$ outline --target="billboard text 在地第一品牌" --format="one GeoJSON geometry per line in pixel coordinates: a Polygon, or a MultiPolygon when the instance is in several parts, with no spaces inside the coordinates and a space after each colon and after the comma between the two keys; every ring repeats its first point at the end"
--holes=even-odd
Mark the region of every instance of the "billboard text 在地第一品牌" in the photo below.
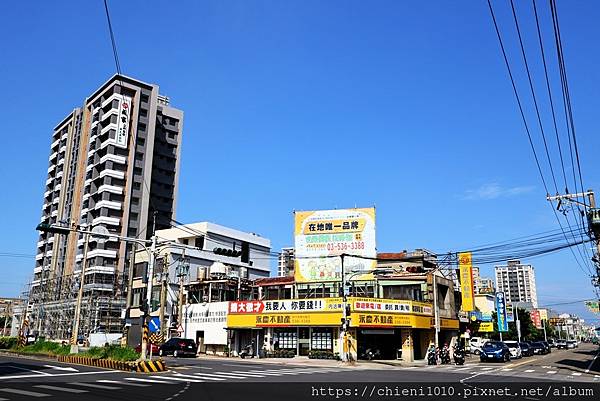
{"type": "Polygon", "coordinates": [[[297,282],[317,282],[341,280],[342,268],[342,258],[335,256],[342,255],[350,255],[344,257],[344,270],[347,277],[351,279],[356,277],[348,277],[348,273],[352,271],[370,271],[376,266],[375,213],[375,208],[348,209],[295,212],[295,278],[297,282]]]}

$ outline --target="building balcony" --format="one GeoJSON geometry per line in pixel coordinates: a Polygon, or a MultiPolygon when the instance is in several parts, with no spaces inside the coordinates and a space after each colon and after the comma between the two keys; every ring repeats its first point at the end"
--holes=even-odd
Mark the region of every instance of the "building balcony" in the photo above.
{"type": "Polygon", "coordinates": [[[103,224],[115,226],[119,226],[120,224],[120,219],[118,218],[109,217],[105,216],[101,216],[94,219],[93,218],[92,225],[101,224],[103,224]]]}
{"type": "Polygon", "coordinates": [[[121,95],[116,93],[114,93],[102,102],[100,108],[103,108],[110,103],[115,99],[120,99],[121,97],[121,95]]]}
{"type": "Polygon", "coordinates": [[[108,160],[109,160],[119,164],[126,164],[127,160],[127,158],[125,157],[112,154],[107,154],[100,159],[100,165],[108,160]]]}
{"type": "Polygon", "coordinates": [[[117,129],[117,124],[115,123],[110,123],[101,129],[99,135],[100,136],[104,135],[106,133],[111,130],[111,129],[116,131],[117,129]]]}
{"type": "Polygon", "coordinates": [[[81,211],[80,215],[82,216],[87,214],[89,210],[88,208],[83,208],[81,211]]]}
{"type": "Polygon", "coordinates": [[[90,259],[99,256],[105,258],[116,258],[117,256],[117,251],[115,250],[95,249],[96,250],[89,251],[86,258],[90,259]]]}
{"type": "Polygon", "coordinates": [[[57,184],[54,189],[55,191],[59,191],[62,187],[62,184],[57,184]]]}
{"type": "Polygon", "coordinates": [[[92,274],[100,273],[101,274],[114,274],[115,272],[115,266],[101,266],[96,265],[92,266],[87,266],[85,275],[92,274]]]}
{"type": "Polygon", "coordinates": [[[123,192],[123,188],[121,187],[105,184],[104,184],[99,187],[97,192],[99,193],[104,192],[108,192],[116,194],[122,194],[123,192]]]}
{"type": "Polygon", "coordinates": [[[100,120],[100,121],[104,121],[105,120],[109,117],[114,114],[116,115],[118,113],[118,109],[112,108],[107,112],[103,114],[100,120]]]}
{"type": "Polygon", "coordinates": [[[109,292],[113,291],[113,284],[90,283],[89,283],[84,285],[84,291],[105,291],[109,292]]]}
{"type": "Polygon", "coordinates": [[[34,268],[34,274],[37,274],[42,272],[43,268],[43,266],[39,266],[39,267],[34,268]]]}
{"type": "Polygon", "coordinates": [[[58,214],[58,210],[53,210],[55,211],[52,211],[50,215],[52,216],[50,217],[56,217],[58,214]]]}
{"type": "Polygon", "coordinates": [[[58,204],[59,202],[59,197],[55,197],[52,202],[52,204],[58,204]]]}
{"type": "Polygon", "coordinates": [[[58,161],[57,166],[60,166],[64,164],[64,158],[62,158],[58,161]]]}
{"type": "Polygon", "coordinates": [[[51,161],[55,159],[58,156],[58,152],[54,152],[50,155],[49,160],[51,161]]]}
{"type": "Polygon", "coordinates": [[[122,209],[122,205],[120,202],[116,202],[112,201],[102,200],[96,204],[95,209],[99,209],[104,207],[110,209],[116,210],[120,210],[122,209]]]}
{"type": "Polygon", "coordinates": [[[53,165],[49,166],[47,170],[48,174],[53,171],[56,167],[56,165],[55,164],[51,164],[53,165]]]}
{"type": "Polygon", "coordinates": [[[53,149],[58,146],[58,145],[60,142],[60,138],[56,139],[51,145],[51,149],[53,149]]]}
{"type": "Polygon", "coordinates": [[[125,177],[125,173],[126,172],[109,169],[104,169],[104,170],[100,172],[99,177],[101,178],[107,176],[119,179],[124,179],[125,177]]]}
{"type": "Polygon", "coordinates": [[[65,152],[67,148],[66,145],[62,145],[64,146],[60,147],[59,151],[57,152],[62,153],[64,153],[65,152]]]}
{"type": "Polygon", "coordinates": [[[56,176],[57,179],[59,179],[63,177],[64,176],[64,172],[62,171],[60,171],[56,176]]]}

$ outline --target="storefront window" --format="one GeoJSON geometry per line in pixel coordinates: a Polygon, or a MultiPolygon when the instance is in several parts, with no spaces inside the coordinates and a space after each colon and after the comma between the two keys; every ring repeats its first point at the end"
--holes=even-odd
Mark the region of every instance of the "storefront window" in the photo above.
{"type": "Polygon", "coordinates": [[[333,350],[333,333],[331,328],[315,328],[312,330],[311,341],[311,350],[333,350]]]}
{"type": "Polygon", "coordinates": [[[274,349],[290,349],[297,350],[297,333],[296,329],[275,329],[273,339],[274,349]]]}

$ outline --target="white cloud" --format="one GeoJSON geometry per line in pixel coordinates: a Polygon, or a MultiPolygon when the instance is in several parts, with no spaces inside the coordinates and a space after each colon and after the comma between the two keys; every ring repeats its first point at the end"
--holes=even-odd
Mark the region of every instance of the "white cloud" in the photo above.
{"type": "Polygon", "coordinates": [[[479,188],[466,190],[463,199],[468,200],[489,200],[516,196],[531,192],[536,188],[533,186],[519,186],[506,188],[496,183],[488,183],[480,186],[479,188]]]}

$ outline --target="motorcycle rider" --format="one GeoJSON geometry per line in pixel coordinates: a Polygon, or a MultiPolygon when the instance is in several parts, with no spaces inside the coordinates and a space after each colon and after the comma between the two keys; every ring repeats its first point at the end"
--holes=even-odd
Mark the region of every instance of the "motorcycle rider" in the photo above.
{"type": "Polygon", "coordinates": [[[447,343],[444,343],[444,345],[440,353],[440,357],[441,361],[442,364],[446,364],[450,363],[450,351],[447,343]]]}
{"type": "Polygon", "coordinates": [[[436,365],[437,363],[437,355],[438,351],[433,343],[430,343],[430,345],[427,352],[427,357],[428,365],[436,365]]]}
{"type": "Polygon", "coordinates": [[[456,365],[463,365],[465,361],[465,353],[463,348],[459,342],[457,342],[454,347],[453,351],[453,355],[454,361],[456,365]]]}

